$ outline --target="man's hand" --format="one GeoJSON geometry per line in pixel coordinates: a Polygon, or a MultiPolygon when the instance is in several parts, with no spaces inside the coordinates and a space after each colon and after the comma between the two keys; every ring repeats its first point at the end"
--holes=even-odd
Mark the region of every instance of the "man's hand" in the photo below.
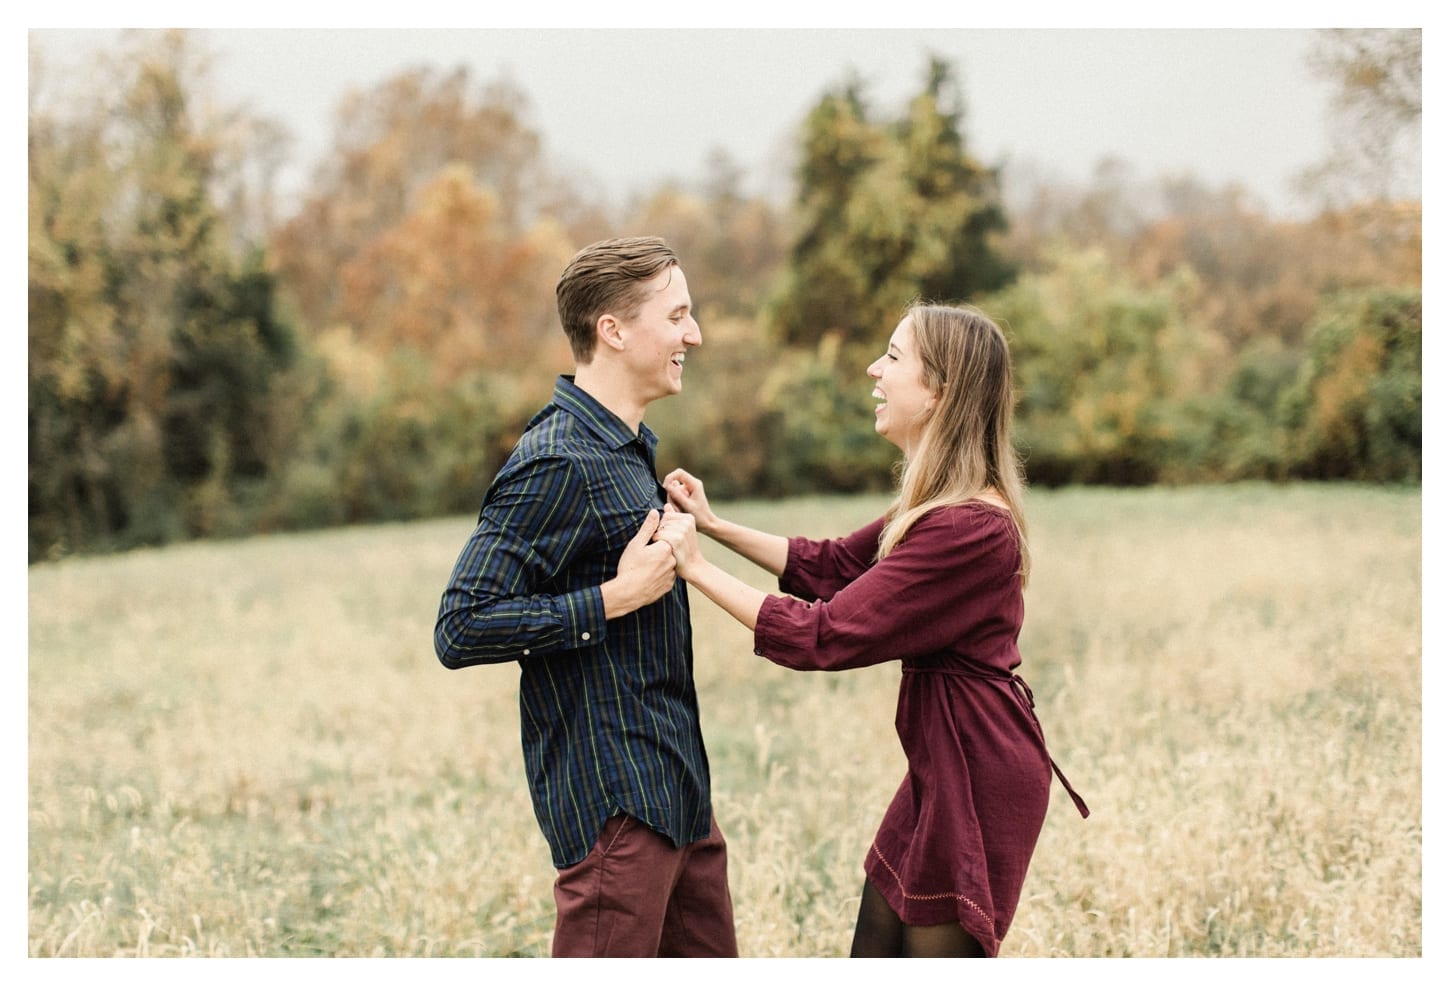
{"type": "Polygon", "coordinates": [[[675,556],[670,544],[651,541],[660,525],[660,513],[652,508],[638,531],[627,544],[618,563],[616,577],[602,584],[601,588],[606,620],[624,615],[656,601],[670,591],[675,581],[675,556]]]}

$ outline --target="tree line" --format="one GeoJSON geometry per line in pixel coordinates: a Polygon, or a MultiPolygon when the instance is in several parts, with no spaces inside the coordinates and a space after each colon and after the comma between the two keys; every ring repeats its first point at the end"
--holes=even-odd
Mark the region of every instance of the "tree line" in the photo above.
{"type": "MultiPolygon", "coordinates": [[[[523,93],[504,81],[479,83],[465,70],[418,68],[351,95],[337,110],[332,146],[295,207],[279,209],[275,183],[287,138],[274,124],[216,102],[203,53],[184,31],[131,35],[93,91],[47,77],[45,62],[32,51],[29,120],[29,550],[31,560],[171,541],[470,512],[523,426],[571,363],[553,305],[553,281],[576,248],[609,234],[664,235],[686,264],[705,336],[682,395],[662,406],[660,461],[692,469],[726,497],[882,490],[892,482],[893,451],[873,434],[864,369],[911,299],[977,304],[1004,325],[1012,342],[1019,395],[1019,444],[1033,485],[1188,483],[1302,479],[1419,482],[1421,465],[1421,212],[1418,200],[1355,187],[1348,164],[1305,175],[1326,194],[1311,220],[1271,219],[1238,188],[1211,189],[1189,178],[1139,183],[1122,163],[1105,162],[1087,189],[1039,185],[1008,208],[1001,175],[969,152],[964,102],[948,62],[928,58],[920,93],[884,112],[854,77],[825,92],[800,124],[792,201],[778,204],[744,194],[742,171],[723,151],[712,154],[699,187],[663,186],[616,208],[593,200],[545,157],[523,93]]],[[[1366,126],[1356,131],[1383,141],[1387,118],[1418,128],[1419,32],[1329,33],[1318,61],[1366,126]]]]}

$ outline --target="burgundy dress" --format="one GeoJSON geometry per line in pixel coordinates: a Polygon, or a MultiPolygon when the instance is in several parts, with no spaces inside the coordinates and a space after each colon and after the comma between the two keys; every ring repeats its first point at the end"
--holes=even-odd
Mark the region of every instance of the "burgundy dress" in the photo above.
{"type": "MultiPolygon", "coordinates": [[[[837,540],[789,539],[788,561],[779,586],[794,597],[768,596],[758,615],[755,652],[778,664],[801,670],[843,670],[901,660],[903,670],[895,726],[907,758],[907,773],[884,818],[865,861],[866,876],[908,926],[958,923],[994,957],[1013,917],[1048,802],[1050,779],[1054,770],[1025,683],[1013,672],[1020,662],[1017,640],[1024,614],[1015,525],[1007,511],[977,502],[937,509],[920,519],[886,559],[874,562],[882,520],[837,540]]],[[[1063,782],[1084,818],[1088,810],[1063,777],[1063,782]]]]}

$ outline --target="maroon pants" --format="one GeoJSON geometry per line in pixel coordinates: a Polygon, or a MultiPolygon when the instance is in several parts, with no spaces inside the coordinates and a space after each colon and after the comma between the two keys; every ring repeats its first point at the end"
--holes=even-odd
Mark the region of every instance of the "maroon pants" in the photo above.
{"type": "Polygon", "coordinates": [[[554,889],[557,913],[553,947],[554,957],[734,957],[738,955],[727,875],[726,845],[713,817],[708,838],[677,849],[670,840],[627,815],[617,815],[608,820],[590,854],[578,864],[559,870],[554,889]]]}

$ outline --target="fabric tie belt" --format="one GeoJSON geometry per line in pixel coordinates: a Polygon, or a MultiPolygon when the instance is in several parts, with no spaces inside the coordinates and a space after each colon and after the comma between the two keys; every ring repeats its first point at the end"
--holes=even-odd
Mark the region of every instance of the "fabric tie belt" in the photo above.
{"type": "MultiPolygon", "coordinates": [[[[1045,745],[1045,736],[1035,711],[1035,701],[1032,691],[1023,678],[1017,674],[984,667],[956,667],[910,666],[903,664],[902,668],[903,674],[919,673],[948,675],[1004,683],[1011,686],[1011,692],[1021,707],[1036,725],[1045,745]]],[[[1058,766],[1049,753],[1048,760],[1055,774],[1071,798],[1083,818],[1089,817],[1089,809],[1058,766]]]]}

